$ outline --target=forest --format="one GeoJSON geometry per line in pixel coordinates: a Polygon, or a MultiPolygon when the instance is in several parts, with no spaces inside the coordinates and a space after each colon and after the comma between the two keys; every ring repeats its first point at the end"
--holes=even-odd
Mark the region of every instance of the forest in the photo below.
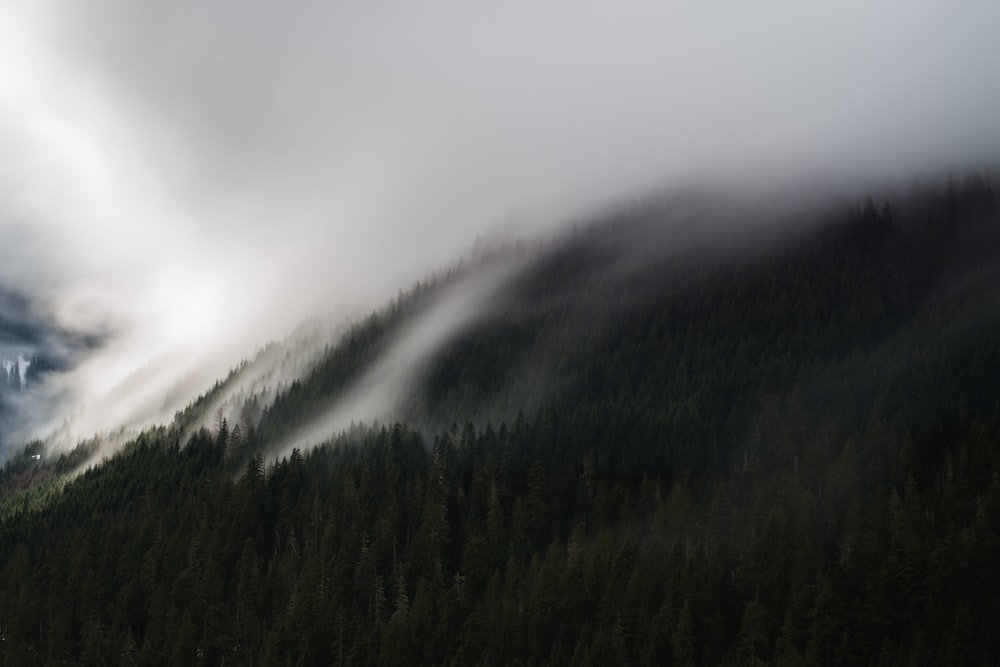
{"type": "Polygon", "coordinates": [[[238,418],[199,428],[213,395],[241,372],[239,368],[167,424],[136,434],[122,450],[82,469],[100,445],[92,441],[58,457],[32,442],[0,469],[0,665],[331,665],[364,664],[542,665],[980,665],[1000,662],[1000,184],[993,174],[972,173],[897,192],[835,203],[765,224],[711,224],[712,206],[677,227],[665,201],[622,204],[531,252],[530,262],[497,299],[492,315],[465,329],[436,355],[392,421],[356,424],[314,448],[279,453],[282,438],[342,395],[410,315],[455,277],[450,273],[412,289],[335,339],[309,373],[275,391],[271,401],[248,396],[238,418]]]}

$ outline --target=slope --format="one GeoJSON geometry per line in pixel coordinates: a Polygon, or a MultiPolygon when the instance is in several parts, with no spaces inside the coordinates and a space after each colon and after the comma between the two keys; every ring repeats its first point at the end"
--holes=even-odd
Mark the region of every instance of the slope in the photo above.
{"type": "Polygon", "coordinates": [[[1000,400],[995,381],[1000,368],[997,297],[1000,233],[995,180],[974,175],[877,206],[869,200],[834,215],[798,212],[785,224],[732,226],[742,212],[708,207],[681,216],[661,202],[619,208],[530,255],[524,269],[490,296],[490,307],[436,348],[398,405],[394,425],[352,426],[314,449],[269,459],[289,431],[311,421],[386,351],[408,312],[437,293],[425,285],[347,333],[309,373],[282,390],[238,443],[227,429],[196,429],[181,447],[187,423],[147,431],[105,464],[85,472],[37,508],[14,512],[0,522],[0,656],[6,664],[48,662],[354,663],[811,664],[983,663],[1000,654],[992,623],[1000,609],[1000,400]]]}

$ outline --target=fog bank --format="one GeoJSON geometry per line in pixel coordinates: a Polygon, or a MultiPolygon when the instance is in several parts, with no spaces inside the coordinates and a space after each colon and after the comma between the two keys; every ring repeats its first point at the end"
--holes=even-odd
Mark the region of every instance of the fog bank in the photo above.
{"type": "Polygon", "coordinates": [[[314,314],[364,312],[464,250],[481,234],[536,233],[610,198],[655,184],[720,180],[766,184],[806,172],[878,178],[897,177],[925,167],[958,168],[1000,156],[1000,89],[995,86],[1000,6],[988,0],[843,2],[821,7],[777,0],[745,6],[725,3],[509,3],[485,8],[454,2],[386,4],[184,0],[156,5],[125,0],[12,0],[0,7],[0,286],[18,291],[53,329],[94,343],[76,347],[32,404],[36,435],[74,414],[86,415],[68,438],[164,418],[261,345],[314,314]]]}

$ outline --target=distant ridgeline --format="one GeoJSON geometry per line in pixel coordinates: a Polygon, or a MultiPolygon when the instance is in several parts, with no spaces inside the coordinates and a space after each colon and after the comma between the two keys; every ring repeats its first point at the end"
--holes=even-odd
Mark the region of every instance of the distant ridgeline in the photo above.
{"type": "Polygon", "coordinates": [[[33,351],[38,347],[40,340],[45,334],[44,327],[32,311],[29,301],[18,293],[0,288],[0,406],[7,392],[20,392],[29,384],[32,373],[32,367],[37,360],[33,351]]]}
{"type": "Polygon", "coordinates": [[[318,365],[266,402],[249,395],[237,418],[199,429],[215,393],[250,370],[239,369],[167,425],[147,431],[112,458],[62,485],[55,482],[81,459],[35,460],[38,444],[6,464],[0,482],[0,664],[456,664],[833,665],[996,664],[1000,659],[1000,267],[1000,184],[993,176],[974,176],[769,224],[705,203],[640,202],[610,213],[536,252],[524,271],[494,298],[491,311],[436,353],[391,425],[357,425],[316,449],[277,458],[270,453],[337,399],[384,353],[409,317],[438,294],[441,284],[422,285],[336,339],[318,365]]]}
{"type": "Polygon", "coordinates": [[[36,404],[29,393],[45,381],[45,374],[59,367],[52,360],[39,353],[27,354],[21,353],[9,358],[0,359],[0,454],[6,456],[5,448],[25,445],[19,425],[35,410],[44,411],[50,407],[42,403],[36,404]]]}
{"type": "Polygon", "coordinates": [[[9,440],[8,434],[17,416],[18,406],[16,396],[23,393],[27,387],[33,384],[32,364],[36,359],[19,354],[12,359],[0,359],[0,450],[15,443],[9,440]]]}
{"type": "Polygon", "coordinates": [[[11,447],[24,447],[25,424],[40,418],[43,422],[56,415],[50,414],[57,408],[35,390],[43,385],[51,373],[67,370],[73,366],[79,354],[102,344],[102,335],[68,331],[43,307],[33,303],[29,297],[16,291],[0,287],[0,460],[6,459],[11,447]]]}

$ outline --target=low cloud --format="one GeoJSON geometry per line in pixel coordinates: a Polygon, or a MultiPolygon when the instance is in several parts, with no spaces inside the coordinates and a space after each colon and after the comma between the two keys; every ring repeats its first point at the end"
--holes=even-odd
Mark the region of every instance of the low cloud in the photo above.
{"type": "Polygon", "coordinates": [[[639,3],[624,7],[586,2],[546,6],[518,2],[482,8],[456,2],[385,5],[367,3],[173,2],[154,6],[125,0],[12,0],[0,8],[0,285],[21,294],[34,311],[47,313],[47,327],[97,343],[80,347],[46,389],[60,401],[34,405],[39,433],[69,413],[88,415],[71,437],[160,418],[265,343],[316,313],[350,314],[367,310],[466,249],[480,232],[518,225],[533,234],[607,199],[648,185],[718,179],[767,183],[804,171],[886,177],[932,165],[960,167],[1000,156],[1000,95],[995,84],[1000,6],[988,0],[844,2],[822,8],[776,0],[745,7],[703,3],[639,3]]]}
{"type": "Polygon", "coordinates": [[[370,423],[391,418],[419,381],[436,353],[452,339],[490,310],[502,287],[522,269],[522,259],[512,255],[496,257],[489,265],[477,269],[448,286],[396,333],[386,352],[376,359],[360,378],[345,389],[339,399],[326,411],[292,434],[276,448],[280,455],[290,453],[293,448],[303,449],[326,442],[355,424],[370,423]]]}

